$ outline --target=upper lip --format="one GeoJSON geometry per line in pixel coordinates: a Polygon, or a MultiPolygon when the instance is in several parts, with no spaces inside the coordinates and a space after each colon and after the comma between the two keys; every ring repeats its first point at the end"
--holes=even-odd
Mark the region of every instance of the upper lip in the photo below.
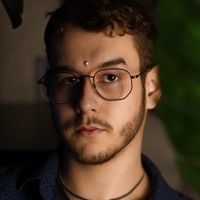
{"type": "Polygon", "coordinates": [[[92,125],[88,126],[81,126],[77,128],[76,127],[76,131],[86,131],[99,130],[105,130],[101,127],[99,127],[92,125]]]}

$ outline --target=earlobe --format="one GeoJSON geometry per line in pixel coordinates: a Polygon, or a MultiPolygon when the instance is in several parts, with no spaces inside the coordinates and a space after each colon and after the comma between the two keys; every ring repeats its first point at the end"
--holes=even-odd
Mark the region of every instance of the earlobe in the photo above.
{"type": "Polygon", "coordinates": [[[158,73],[159,69],[160,68],[156,65],[147,73],[146,78],[145,86],[146,92],[146,103],[147,109],[154,109],[157,104],[161,96],[161,90],[160,86],[158,73]]]}

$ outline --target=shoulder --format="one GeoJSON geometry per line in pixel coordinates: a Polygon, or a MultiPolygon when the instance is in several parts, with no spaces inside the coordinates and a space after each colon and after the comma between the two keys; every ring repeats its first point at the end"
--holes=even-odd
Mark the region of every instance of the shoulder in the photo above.
{"type": "Polygon", "coordinates": [[[34,188],[39,188],[39,179],[37,175],[38,168],[35,168],[34,164],[28,163],[23,165],[14,167],[2,167],[0,170],[0,199],[3,200],[20,200],[33,199],[32,196],[34,196],[33,192],[37,190],[34,188]]]}
{"type": "Polygon", "coordinates": [[[59,162],[59,152],[55,152],[51,153],[46,157],[42,159],[37,159],[16,167],[0,167],[0,200],[27,200],[36,199],[38,200],[44,197],[43,199],[53,199],[55,181],[57,173],[59,162]]]}
{"type": "Polygon", "coordinates": [[[16,181],[15,177],[16,177],[15,173],[15,169],[14,168],[6,167],[1,167],[0,170],[0,198],[1,200],[8,199],[12,200],[15,195],[15,197],[17,196],[16,185],[16,181]]]}
{"type": "Polygon", "coordinates": [[[162,176],[159,170],[154,164],[154,163],[145,156],[143,154],[142,160],[143,166],[148,175],[150,179],[152,188],[151,192],[148,197],[147,200],[161,200],[159,199],[166,200],[172,199],[175,200],[192,200],[192,199],[177,191],[169,186],[162,176]]]}

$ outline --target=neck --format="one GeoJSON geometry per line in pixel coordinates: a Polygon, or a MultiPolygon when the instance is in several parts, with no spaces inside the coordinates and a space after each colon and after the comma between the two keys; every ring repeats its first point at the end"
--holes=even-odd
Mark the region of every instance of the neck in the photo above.
{"type": "MultiPolygon", "coordinates": [[[[59,171],[59,175],[58,180],[60,185],[63,189],[66,194],[71,195],[71,196],[76,198],[80,200],[89,200],[88,198],[81,196],[73,192],[66,187],[61,175],[59,171]]],[[[141,183],[143,181],[145,174],[144,172],[141,177],[131,190],[130,190],[126,193],[120,196],[113,198],[107,199],[110,200],[121,200],[128,197],[129,198],[130,196],[137,188],[141,183]]]]}

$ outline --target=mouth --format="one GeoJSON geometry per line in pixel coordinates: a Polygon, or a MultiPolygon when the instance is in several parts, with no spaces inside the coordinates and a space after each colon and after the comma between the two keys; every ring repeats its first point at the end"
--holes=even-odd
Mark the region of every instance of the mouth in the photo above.
{"type": "Polygon", "coordinates": [[[103,132],[104,131],[106,130],[98,127],[92,126],[88,126],[86,127],[81,127],[76,129],[76,133],[82,136],[94,136],[103,132]]]}

